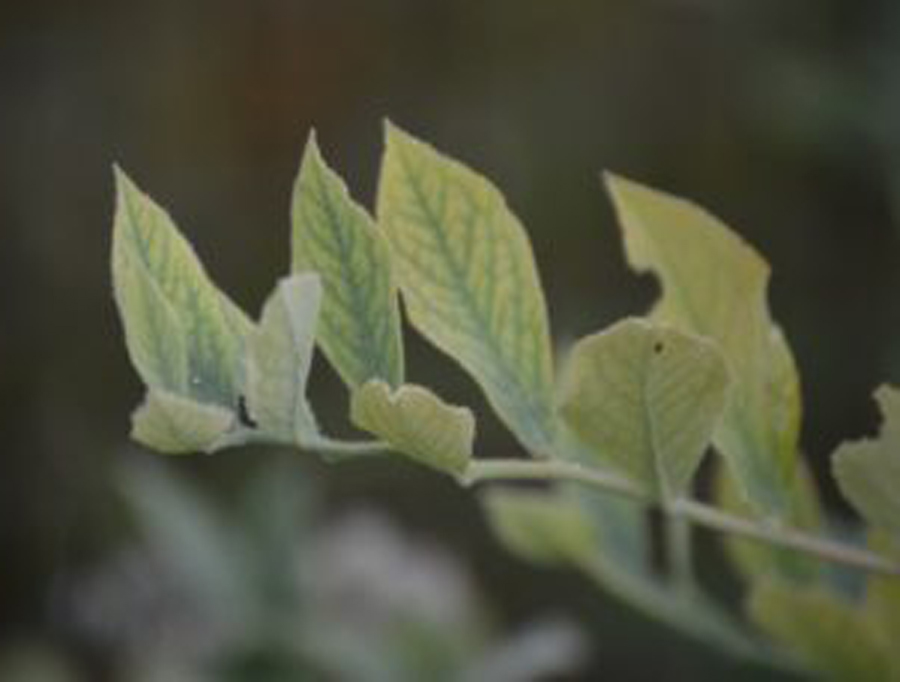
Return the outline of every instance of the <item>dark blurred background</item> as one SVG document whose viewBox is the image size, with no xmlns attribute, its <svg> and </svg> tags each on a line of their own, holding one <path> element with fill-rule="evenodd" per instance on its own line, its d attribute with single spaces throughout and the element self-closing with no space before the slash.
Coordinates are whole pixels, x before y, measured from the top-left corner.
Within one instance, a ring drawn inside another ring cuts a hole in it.
<svg viewBox="0 0 900 682">
<path fill-rule="evenodd" d="M 605 168 L 697 200 L 742 232 L 773 263 L 772 304 L 794 347 L 803 376 L 806 416 L 802 441 L 835 514 L 846 515 L 827 477 L 827 456 L 840 439 L 873 430 L 876 418 L 869 394 L 880 382 L 900 376 L 900 222 L 900 5 L 890 0 L 467 0 L 255 0 L 53 1 L 7 2 L 0 4 L 0 540 L 0 649 L 34 645 L 55 653 L 83 679 L 113 679 L 109 652 L 73 627 L 66 607 L 74 583 L 102 567 L 135 532 L 118 485 L 122 463 L 156 458 L 128 444 L 129 413 L 142 396 L 139 381 L 129 366 L 110 291 L 108 263 L 113 202 L 112 163 L 119 163 L 175 217 L 223 288 L 255 316 L 272 283 L 288 269 L 289 195 L 305 136 L 314 125 L 326 155 L 364 203 L 371 207 L 385 116 L 485 173 L 500 186 L 531 233 L 550 303 L 554 331 L 560 345 L 651 304 L 654 285 L 629 273 L 598 172 Z M 247 449 L 174 462 L 173 471 L 227 507 L 246 479 L 287 460 L 320 492 L 328 516 L 358 504 L 374 505 L 408 533 L 447 548 L 472 574 L 502 633 L 549 609 L 585 627 L 594 650 L 579 679 L 767 678 L 765 672 L 738 665 L 642 619 L 567 572 L 536 569 L 511 559 L 488 535 L 473 498 L 440 477 L 397 462 L 326 467 L 306 456 Z M 484 406 L 471 382 L 416 338 L 409 338 L 411 377 L 440 386 L 449 399 Z M 313 400 L 331 430 L 343 430 L 346 395 L 321 361 L 314 374 Z M 514 454 L 513 441 L 485 416 L 478 447 L 487 454 Z"/>
</svg>

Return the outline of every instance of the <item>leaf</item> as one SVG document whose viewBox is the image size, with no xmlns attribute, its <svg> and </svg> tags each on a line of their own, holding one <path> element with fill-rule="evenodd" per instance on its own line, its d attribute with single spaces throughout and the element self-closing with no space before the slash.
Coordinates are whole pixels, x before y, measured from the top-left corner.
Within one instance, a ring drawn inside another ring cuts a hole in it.
<svg viewBox="0 0 900 682">
<path fill-rule="evenodd" d="M 821 588 L 803 588 L 778 581 L 767 581 L 757 585 L 753 592 L 748 606 L 751 616 L 766 633 L 784 645 L 812 670 L 838 680 L 890 680 L 890 650 L 858 607 Z"/>
<path fill-rule="evenodd" d="M 124 323 L 127 347 L 131 358 L 137 370 L 147 385 L 187 395 L 189 382 L 188 339 L 179 316 L 144 266 L 125 249 L 115 252 L 115 294 Z"/>
<path fill-rule="evenodd" d="M 212 284 L 190 245 L 179 233 L 168 215 L 134 185 L 121 171 L 117 170 L 117 200 L 113 244 L 113 266 L 114 290 L 125 328 L 128 346 L 134 364 L 147 385 L 225 407 L 235 407 L 241 392 L 241 360 L 243 341 L 252 326 L 244 314 Z"/>
<path fill-rule="evenodd" d="M 869 523 L 892 533 L 896 536 L 900 535 L 900 390 L 885 385 L 876 392 L 876 399 L 885 418 L 878 438 L 843 444 L 836 452 L 833 458 L 834 474 L 843 493 Z"/>
<path fill-rule="evenodd" d="M 403 353 L 399 311 L 388 242 L 365 210 L 351 199 L 341 178 L 323 161 L 314 138 L 311 134 L 294 190 L 292 211 L 293 225 L 293 270 L 297 272 L 316 271 L 322 278 L 324 291 L 322 317 L 316 333 L 321 349 L 349 387 L 358 388 L 370 379 L 379 378 L 396 387 L 403 382 Z"/>
<path fill-rule="evenodd" d="M 728 383 L 728 374 L 723 360 L 713 343 L 631 318 L 579 342 L 573 350 L 561 397 L 561 414 L 574 431 L 606 463 L 616 468 L 658 500 L 671 500 L 684 495 L 701 460 L 724 405 Z"/>
<path fill-rule="evenodd" d="M 806 555 L 733 536 L 724 536 L 722 539 L 729 557 L 741 576 L 750 582 L 771 576 L 773 571 L 778 571 L 779 576 L 805 585 L 820 577 L 824 567 L 822 563 Z M 796 528 L 814 533 L 823 527 L 822 514 L 814 477 L 809 467 L 801 459 L 798 473 L 795 477 L 792 498 L 793 519 Z M 723 467 L 716 472 L 715 497 L 719 506 L 735 515 L 752 519 L 754 514 L 749 504 L 740 494 L 728 469 Z"/>
<path fill-rule="evenodd" d="M 160 389 L 150 389 L 143 405 L 134 413 L 132 435 L 135 440 L 160 452 L 171 454 L 182 454 L 202 451 L 210 453 L 224 446 L 230 433 L 238 426 L 233 412 L 213 404 L 203 404 Z"/>
<path fill-rule="evenodd" d="M 886 576 L 871 574 L 867 577 L 865 608 L 866 615 L 886 646 L 892 650 L 900 640 L 900 581 L 894 576 Z M 869 535 L 869 549 L 881 555 L 890 557 L 900 562 L 900 540 L 891 537 L 886 533 L 875 531 Z M 900 658 L 893 656 L 891 660 L 894 679 L 900 680 Z"/>
<path fill-rule="evenodd" d="M 577 504 L 572 504 L 575 497 L 525 489 L 497 487 L 487 491 L 482 498 L 491 526 L 504 545 L 517 555 L 535 563 L 577 563 L 590 557 L 596 550 L 596 534 L 587 516 Z"/>
<path fill-rule="evenodd" d="M 313 355 L 314 336 L 322 292 L 319 276 L 312 274 L 302 274 L 283 279 L 264 306 L 260 324 L 250 336 L 247 351 L 247 396 L 249 412 L 262 431 L 283 443 L 304 445 L 319 437 L 316 422 L 306 396 L 306 388 Z"/>
<path fill-rule="evenodd" d="M 549 329 L 545 303 L 528 237 L 499 192 L 486 179 L 389 124 L 378 197 L 378 218 L 390 238 L 400 286 L 412 324 L 429 340 L 460 363 L 479 382 L 493 408 L 527 448 L 540 452 L 548 451 L 554 439 L 552 396 L 553 376 Z"/>
<path fill-rule="evenodd" d="M 395 449 L 421 463 L 451 474 L 462 474 L 471 458 L 475 433 L 475 421 L 470 409 L 448 405 L 424 387 L 407 384 L 393 391 L 384 381 L 372 380 L 353 394 L 351 406 L 351 418 L 355 425 L 383 439 Z"/>
<path fill-rule="evenodd" d="M 763 259 L 724 224 L 697 205 L 614 176 L 608 176 L 607 183 L 618 213 L 630 265 L 639 272 L 652 271 L 660 278 L 664 291 L 653 318 L 687 332 L 715 339 L 727 360 L 734 384 L 723 418 L 714 436 L 715 444 L 729 462 L 742 493 L 760 514 L 784 517 L 790 516 L 790 498 L 796 466 L 800 411 L 799 381 L 793 359 L 780 331 L 771 319 L 766 299 L 770 269 Z"/>
<path fill-rule="evenodd" d="M 697 595 L 688 595 L 659 580 L 650 564 L 649 535 L 641 506 L 629 500 L 585 492 L 575 486 L 560 486 L 551 492 L 505 488 L 492 488 L 483 497 L 491 526 L 510 550 L 524 558 L 538 563 L 568 565 L 578 569 L 611 593 L 649 617 L 681 630 L 699 640 L 715 645 L 734 655 L 755 658 L 759 656 L 757 647 L 719 606 Z"/>
</svg>

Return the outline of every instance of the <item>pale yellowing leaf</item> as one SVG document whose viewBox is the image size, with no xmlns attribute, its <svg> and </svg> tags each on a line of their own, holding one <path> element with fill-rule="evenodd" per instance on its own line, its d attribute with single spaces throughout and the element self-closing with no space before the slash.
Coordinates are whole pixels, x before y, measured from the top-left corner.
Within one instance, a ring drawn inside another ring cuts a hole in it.
<svg viewBox="0 0 900 682">
<path fill-rule="evenodd" d="M 758 583 L 752 594 L 748 606 L 750 615 L 763 631 L 790 651 L 811 670 L 830 679 L 853 681 L 885 681 L 893 679 L 890 671 L 893 648 L 888 646 L 857 605 L 821 588 L 804 588 L 774 580 Z"/>
<path fill-rule="evenodd" d="M 561 414 L 574 431 L 594 452 L 599 459 L 624 474 L 658 500 L 671 500 L 684 495 L 707 447 L 724 405 L 728 384 L 728 376 L 724 361 L 714 345 L 708 341 L 632 318 L 617 324 L 605 331 L 582 340 L 573 348 L 561 396 Z"/>
<path fill-rule="evenodd" d="M 877 391 L 876 395 L 884 420 L 879 437 L 846 444 L 839 447 L 833 458 L 834 474 L 843 493 L 868 522 L 900 537 L 900 390 L 886 386 Z"/>
<path fill-rule="evenodd" d="M 424 387 L 407 384 L 393 391 L 384 381 L 372 380 L 352 394 L 351 417 L 355 425 L 379 437 L 399 452 L 421 463 L 451 474 L 462 474 L 471 458 L 475 433 L 475 421 L 470 409 L 447 404 Z"/>
<path fill-rule="evenodd" d="M 317 339 L 324 353 L 348 386 L 355 389 L 371 379 L 382 379 L 394 387 L 403 382 L 403 354 L 397 293 L 393 278 L 389 245 L 383 233 L 377 229 L 366 210 L 352 200 L 343 181 L 322 159 L 314 138 L 310 136 L 294 190 L 292 210 L 293 230 L 293 271 L 298 272 L 315 271 L 321 276 L 324 290 L 321 319 L 316 332 Z"/>
<path fill-rule="evenodd" d="M 201 451 L 211 452 L 224 445 L 228 435 L 238 427 L 236 416 L 233 412 L 213 404 L 205 404 L 159 389 L 150 389 L 145 401 L 134 414 L 132 435 L 135 440 L 159 452 L 170 454 L 183 454 Z"/>
<path fill-rule="evenodd" d="M 639 272 L 652 271 L 659 277 L 664 293 L 654 312 L 654 318 L 684 331 L 714 339 L 727 359 L 734 383 L 726 411 L 714 437 L 716 445 L 732 467 L 738 486 L 759 514 L 786 517 L 790 515 L 790 496 L 796 467 L 800 409 L 799 383 L 794 362 L 783 336 L 770 317 L 767 301 L 769 267 L 756 251 L 714 216 L 692 203 L 613 175 L 606 179 L 617 210 L 630 265 Z"/>
<path fill-rule="evenodd" d="M 378 221 L 390 238 L 399 283 L 412 325 L 435 345 L 458 361 L 479 382 L 493 408 L 527 448 L 546 453 L 555 438 L 552 399 L 553 376 L 549 329 L 544 298 L 528 237 L 498 190 L 483 177 L 389 124 L 378 196 Z"/>
<path fill-rule="evenodd" d="M 291 444 L 305 444 L 316 438 L 318 434 L 314 417 L 306 397 L 306 387 L 312 360 L 316 322 L 318 316 L 322 290 L 318 276 L 310 273 L 286 278 L 280 282 L 264 307 L 260 324 L 250 335 L 247 350 L 247 403 L 250 414 L 262 431 L 276 440 Z"/>
<path fill-rule="evenodd" d="M 213 285 L 190 245 L 181 235 L 167 214 L 129 180 L 122 171 L 117 171 L 117 200 L 113 244 L 113 266 L 114 290 L 126 331 L 126 338 L 133 361 L 148 386 L 187 395 L 199 401 L 234 408 L 241 391 L 241 358 L 243 342 L 252 325 L 243 313 Z"/>
</svg>

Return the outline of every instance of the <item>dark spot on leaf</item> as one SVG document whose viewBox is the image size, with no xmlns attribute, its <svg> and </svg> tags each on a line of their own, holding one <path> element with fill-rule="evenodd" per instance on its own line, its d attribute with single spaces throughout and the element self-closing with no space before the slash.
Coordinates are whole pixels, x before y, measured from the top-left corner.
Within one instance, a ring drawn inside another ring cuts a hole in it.
<svg viewBox="0 0 900 682">
<path fill-rule="evenodd" d="M 653 348 L 653 352 L 657 354 L 661 354 L 664 350 L 664 346 L 663 342 L 659 341 L 658 341 L 654 343 Z"/>
<path fill-rule="evenodd" d="M 238 400 L 238 417 L 241 424 L 249 428 L 258 428 L 258 423 L 253 418 L 250 413 L 247 406 L 245 396 L 241 395 Z"/>
</svg>

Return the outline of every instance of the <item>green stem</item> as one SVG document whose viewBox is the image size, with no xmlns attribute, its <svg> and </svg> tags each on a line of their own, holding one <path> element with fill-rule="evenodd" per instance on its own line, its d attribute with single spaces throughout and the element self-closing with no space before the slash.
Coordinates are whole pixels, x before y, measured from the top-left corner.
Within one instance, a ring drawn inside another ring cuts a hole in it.
<svg viewBox="0 0 900 682">
<path fill-rule="evenodd" d="M 333 463 L 341 461 L 385 454 L 390 451 L 390 447 L 384 443 L 376 441 L 341 441 L 325 437 L 321 437 L 313 441 L 302 444 L 302 448 L 316 451 L 328 462 Z"/>
<path fill-rule="evenodd" d="M 675 588 L 687 595 L 694 593 L 697 588 L 694 572 L 692 536 L 692 527 L 689 521 L 679 514 L 667 513 L 665 517 L 665 531 L 667 555 L 672 580 Z"/>
<path fill-rule="evenodd" d="M 729 534 L 742 536 L 748 539 L 814 556 L 820 559 L 872 572 L 900 577 L 900 565 L 874 553 L 773 523 L 757 521 L 735 516 L 711 506 L 691 500 L 679 500 L 667 506 L 664 511 L 691 523 Z M 473 461 L 459 480 L 465 485 L 494 480 L 571 480 L 650 504 L 654 502 L 643 490 L 618 475 L 586 468 L 576 463 L 556 461 L 501 460 Z"/>
</svg>

